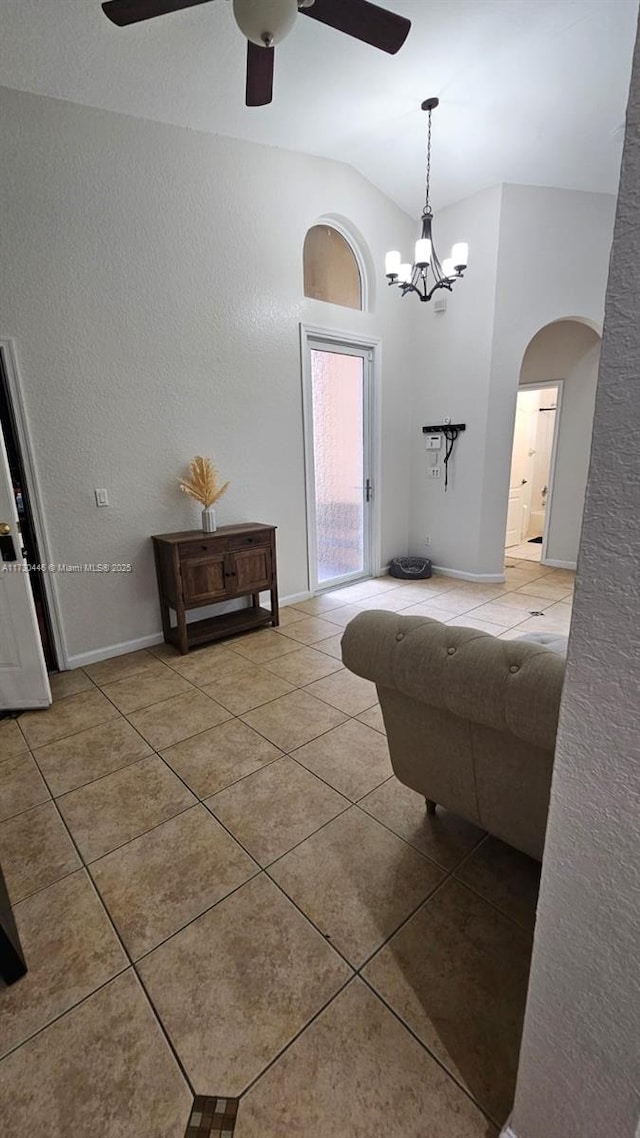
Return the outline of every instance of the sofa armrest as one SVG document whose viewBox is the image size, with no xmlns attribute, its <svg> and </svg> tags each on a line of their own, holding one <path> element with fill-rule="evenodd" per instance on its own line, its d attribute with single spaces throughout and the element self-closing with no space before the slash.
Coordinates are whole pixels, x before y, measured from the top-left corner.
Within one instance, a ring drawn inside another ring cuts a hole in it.
<svg viewBox="0 0 640 1138">
<path fill-rule="evenodd" d="M 368 611 L 359 615 L 347 625 L 342 641 L 343 662 L 350 671 L 374 682 L 380 688 L 393 688 L 422 703 L 446 710 L 458 717 L 502 731 L 507 731 L 519 738 L 547 750 L 554 751 L 565 666 L 563 659 L 543 646 L 519 640 L 500 640 L 484 632 L 446 624 L 424 617 L 414 617 L 380 611 Z"/>
</svg>

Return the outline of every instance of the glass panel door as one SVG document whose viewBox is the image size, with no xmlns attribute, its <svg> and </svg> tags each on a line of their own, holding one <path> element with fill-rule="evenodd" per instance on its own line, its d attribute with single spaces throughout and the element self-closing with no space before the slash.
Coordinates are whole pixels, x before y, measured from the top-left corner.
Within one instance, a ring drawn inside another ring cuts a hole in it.
<svg viewBox="0 0 640 1138">
<path fill-rule="evenodd" d="M 315 577 L 312 587 L 324 588 L 366 575 L 370 572 L 368 523 L 371 486 L 367 468 L 369 464 L 368 395 L 369 368 L 366 350 L 336 347 L 310 347 L 310 361 L 314 480 L 312 510 L 315 532 Z"/>
</svg>

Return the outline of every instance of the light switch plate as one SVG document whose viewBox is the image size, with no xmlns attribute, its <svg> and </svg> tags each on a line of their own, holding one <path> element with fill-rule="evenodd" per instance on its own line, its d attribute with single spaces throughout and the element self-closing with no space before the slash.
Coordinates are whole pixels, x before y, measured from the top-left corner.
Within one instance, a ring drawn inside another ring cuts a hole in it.
<svg viewBox="0 0 640 1138">
<path fill-rule="evenodd" d="M 97 507 L 108 507 L 109 503 L 108 495 L 107 490 L 103 488 L 104 489 L 95 489 L 95 499 Z"/>
</svg>

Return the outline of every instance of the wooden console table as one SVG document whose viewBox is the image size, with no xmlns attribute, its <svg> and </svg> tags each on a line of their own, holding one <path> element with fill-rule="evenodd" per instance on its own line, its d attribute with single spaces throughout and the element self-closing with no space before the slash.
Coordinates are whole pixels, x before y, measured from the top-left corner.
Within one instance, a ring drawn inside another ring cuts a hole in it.
<svg viewBox="0 0 640 1138">
<path fill-rule="evenodd" d="M 197 531 L 179 532 L 153 536 L 164 639 L 186 654 L 191 647 L 254 628 L 279 624 L 275 533 L 276 526 L 255 523 L 221 527 L 212 535 Z M 250 598 L 250 604 L 245 608 L 192 622 L 186 622 L 187 611 L 234 600 L 242 597 Z M 260 606 L 260 592 L 270 591 L 271 607 L 267 609 Z M 171 624 L 171 609 L 176 613 L 176 625 Z"/>
</svg>

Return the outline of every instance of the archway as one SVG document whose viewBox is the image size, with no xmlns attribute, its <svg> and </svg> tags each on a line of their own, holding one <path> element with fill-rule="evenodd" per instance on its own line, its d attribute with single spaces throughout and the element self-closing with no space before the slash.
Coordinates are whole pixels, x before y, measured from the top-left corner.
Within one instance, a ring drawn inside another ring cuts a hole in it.
<svg viewBox="0 0 640 1138">
<path fill-rule="evenodd" d="M 505 544 L 508 557 L 563 568 L 575 568 L 588 470 L 600 344 L 600 337 L 591 325 L 577 318 L 563 318 L 545 325 L 534 334 L 524 351 L 520 371 L 511 463 Z"/>
</svg>

